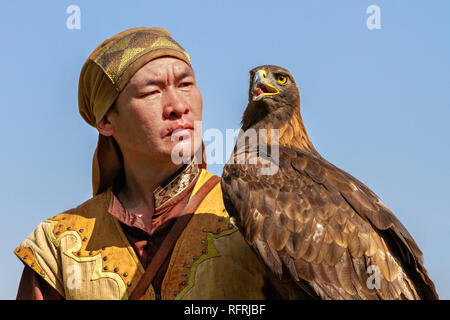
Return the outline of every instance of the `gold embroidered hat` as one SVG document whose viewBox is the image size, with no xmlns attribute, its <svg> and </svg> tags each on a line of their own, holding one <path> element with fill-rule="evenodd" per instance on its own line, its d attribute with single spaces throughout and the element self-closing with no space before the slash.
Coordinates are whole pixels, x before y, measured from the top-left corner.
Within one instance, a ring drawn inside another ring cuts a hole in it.
<svg viewBox="0 0 450 320">
<path fill-rule="evenodd" d="M 79 80 L 78 97 L 79 111 L 84 120 L 91 126 L 96 127 L 131 78 L 143 65 L 156 58 L 164 56 L 172 56 L 182 60 L 191 66 L 190 57 L 186 51 L 173 39 L 168 31 L 162 28 L 133 28 L 122 32 L 106 40 L 97 47 L 88 58 L 82 68 Z M 122 169 L 120 150 L 112 137 L 107 137 L 99 134 L 98 144 L 94 154 L 93 163 L 93 192 L 95 196 L 111 186 L 116 176 Z"/>
</svg>

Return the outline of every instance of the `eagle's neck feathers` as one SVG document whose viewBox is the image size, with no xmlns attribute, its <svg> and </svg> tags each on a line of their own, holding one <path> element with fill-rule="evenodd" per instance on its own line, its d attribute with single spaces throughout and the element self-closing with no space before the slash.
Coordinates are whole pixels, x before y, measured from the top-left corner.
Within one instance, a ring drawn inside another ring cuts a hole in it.
<svg viewBox="0 0 450 320">
<path fill-rule="evenodd" d="M 256 124 L 253 128 L 257 130 L 260 129 L 267 129 L 267 142 L 270 146 L 272 139 L 272 129 L 278 129 L 279 131 L 278 143 L 280 146 L 299 149 L 299 150 L 319 155 L 308 136 L 299 110 L 298 109 L 290 114 L 285 113 L 274 117 L 269 117 Z"/>
<path fill-rule="evenodd" d="M 279 128 L 279 146 L 291 147 L 299 149 L 303 151 L 310 152 L 316 152 L 316 151 L 307 133 L 304 125 L 299 111 L 296 111 L 291 117 L 288 122 L 282 124 Z"/>
<path fill-rule="evenodd" d="M 297 109 L 291 116 L 287 122 L 282 123 L 275 127 L 269 125 L 268 135 L 268 142 L 270 143 L 271 139 L 270 134 L 270 129 L 279 129 L 279 145 L 286 147 L 295 148 L 306 152 L 317 153 L 307 133 L 301 117 L 300 113 Z"/>
</svg>

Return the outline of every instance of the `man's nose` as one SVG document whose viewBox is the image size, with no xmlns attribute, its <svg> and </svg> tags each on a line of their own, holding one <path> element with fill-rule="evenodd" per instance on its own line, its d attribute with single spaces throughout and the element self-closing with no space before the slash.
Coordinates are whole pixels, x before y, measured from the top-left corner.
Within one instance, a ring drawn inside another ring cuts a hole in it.
<svg viewBox="0 0 450 320">
<path fill-rule="evenodd" d="M 163 100 L 164 107 L 163 114 L 164 118 L 168 119 L 169 118 L 177 118 L 184 114 L 187 114 L 189 111 L 189 106 L 184 97 L 180 94 L 174 89 L 170 88 L 165 92 Z"/>
</svg>

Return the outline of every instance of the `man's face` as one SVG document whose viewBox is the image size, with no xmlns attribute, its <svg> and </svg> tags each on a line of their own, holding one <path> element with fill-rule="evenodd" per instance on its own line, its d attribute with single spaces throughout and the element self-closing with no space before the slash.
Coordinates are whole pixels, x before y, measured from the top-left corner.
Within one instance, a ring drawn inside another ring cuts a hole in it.
<svg viewBox="0 0 450 320">
<path fill-rule="evenodd" d="M 123 153 L 139 155 L 153 159 L 167 160 L 175 146 L 182 140 L 186 142 L 194 140 L 194 121 L 202 121 L 202 98 L 196 83 L 193 70 L 183 61 L 172 57 L 162 57 L 151 61 L 137 71 L 119 95 L 116 101 L 117 112 L 110 110 L 107 114 L 113 128 L 113 134 Z M 190 143 L 192 156 L 194 152 L 194 143 Z"/>
</svg>

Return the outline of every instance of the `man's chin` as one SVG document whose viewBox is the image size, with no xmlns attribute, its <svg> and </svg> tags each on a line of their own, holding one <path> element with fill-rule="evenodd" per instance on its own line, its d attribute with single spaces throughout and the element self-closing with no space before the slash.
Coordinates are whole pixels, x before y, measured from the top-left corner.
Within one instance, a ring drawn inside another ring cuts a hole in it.
<svg viewBox="0 0 450 320">
<path fill-rule="evenodd" d="M 185 163 L 189 163 L 194 156 L 194 153 L 195 149 L 191 139 L 187 139 L 185 140 L 173 142 L 172 147 L 169 153 L 171 158 L 172 162 L 176 164 Z M 200 146 L 201 148 L 201 143 Z"/>
</svg>

